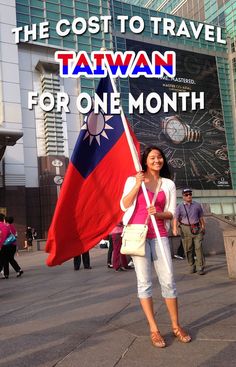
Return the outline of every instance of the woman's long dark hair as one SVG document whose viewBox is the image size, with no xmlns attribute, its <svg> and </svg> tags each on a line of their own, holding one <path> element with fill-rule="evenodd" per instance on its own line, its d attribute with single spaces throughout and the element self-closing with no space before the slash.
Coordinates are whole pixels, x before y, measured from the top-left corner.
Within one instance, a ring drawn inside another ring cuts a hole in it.
<svg viewBox="0 0 236 367">
<path fill-rule="evenodd" d="M 165 155 L 161 149 L 157 146 L 153 145 L 146 147 L 142 155 L 141 162 L 142 168 L 145 173 L 147 170 L 147 166 L 146 161 L 147 163 L 147 158 L 149 154 L 152 150 L 156 150 L 159 151 L 164 161 L 163 167 L 161 168 L 160 172 L 160 176 L 163 177 L 167 178 L 171 178 L 171 174 L 169 168 Z"/>
</svg>

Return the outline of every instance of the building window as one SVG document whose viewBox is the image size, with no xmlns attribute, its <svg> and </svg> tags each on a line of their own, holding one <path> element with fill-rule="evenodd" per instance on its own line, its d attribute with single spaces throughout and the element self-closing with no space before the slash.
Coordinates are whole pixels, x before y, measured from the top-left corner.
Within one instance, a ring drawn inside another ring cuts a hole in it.
<svg viewBox="0 0 236 367">
<path fill-rule="evenodd" d="M 44 142 L 45 152 L 45 156 L 56 155 L 65 155 L 64 142 L 65 140 L 63 128 L 63 122 L 62 113 L 57 111 L 56 108 L 57 103 L 55 103 L 55 107 L 50 111 L 43 111 Z M 61 91 L 60 79 L 57 73 L 58 69 L 58 65 L 51 63 L 38 62 L 36 68 L 40 73 L 41 89 L 41 93 L 48 92 L 53 95 L 55 101 L 57 101 L 57 93 Z M 46 105 L 46 100 L 44 102 Z"/>
</svg>

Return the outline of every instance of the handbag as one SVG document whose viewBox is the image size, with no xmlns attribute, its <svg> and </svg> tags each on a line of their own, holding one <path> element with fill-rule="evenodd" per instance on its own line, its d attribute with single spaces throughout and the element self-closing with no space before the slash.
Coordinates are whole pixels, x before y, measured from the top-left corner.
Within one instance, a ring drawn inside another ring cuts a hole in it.
<svg viewBox="0 0 236 367">
<path fill-rule="evenodd" d="M 149 214 L 144 224 L 128 224 L 124 227 L 122 235 L 121 234 L 122 240 L 122 245 L 120 251 L 121 254 L 133 256 L 145 256 L 145 252 L 146 238 L 148 230 L 148 226 L 147 223 L 149 218 Z M 158 183 L 152 202 L 152 206 L 155 202 L 157 196 L 161 186 L 161 178 L 160 177 Z"/>
<path fill-rule="evenodd" d="M 16 236 L 14 234 L 10 233 L 10 234 L 6 239 L 3 244 L 4 245 L 6 246 L 9 245 L 13 244 L 16 240 Z"/>
<path fill-rule="evenodd" d="M 191 224 L 190 227 L 191 233 L 195 235 L 199 233 L 200 229 L 200 228 L 199 224 Z"/>
<path fill-rule="evenodd" d="M 145 247 L 146 237 L 148 230 L 148 225 L 146 224 L 127 224 L 129 225 L 125 226 L 122 235 L 122 245 L 120 251 L 121 254 L 139 256 L 145 256 Z"/>
</svg>

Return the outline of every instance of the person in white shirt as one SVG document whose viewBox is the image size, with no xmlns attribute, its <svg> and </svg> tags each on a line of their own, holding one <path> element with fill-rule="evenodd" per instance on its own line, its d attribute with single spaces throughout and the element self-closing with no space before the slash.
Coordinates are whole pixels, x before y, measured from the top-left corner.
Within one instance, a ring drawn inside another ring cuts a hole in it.
<svg viewBox="0 0 236 367">
<path fill-rule="evenodd" d="M 156 146 L 149 146 L 144 152 L 142 156 L 142 167 L 143 171 L 137 173 L 135 177 L 129 177 L 126 182 L 121 202 L 121 208 L 125 213 L 123 219 L 123 224 L 144 224 L 149 215 L 154 215 L 155 217 L 166 257 L 172 271 L 168 271 L 150 218 L 148 221 L 148 231 L 146 241 L 146 253 L 144 257 L 140 256 L 132 256 L 137 277 L 138 295 L 143 310 L 149 324 L 151 341 L 153 346 L 162 348 L 166 346 L 166 342 L 160 333 L 154 315 L 152 293 L 152 279 L 151 270 L 153 262 L 161 287 L 162 295 L 165 300 L 166 305 L 169 312 L 172 325 L 173 332 L 179 341 L 186 343 L 191 342 L 191 336 L 179 325 L 176 284 L 174 280 L 172 262 L 168 238 L 168 230 L 170 225 L 170 221 L 174 216 L 176 205 L 176 190 L 174 182 L 170 178 L 170 174 L 167 162 L 164 154 L 160 148 Z M 150 201 L 152 201 L 157 185 L 161 179 L 161 186 L 154 204 L 147 208 L 147 206 L 141 186 L 144 181 Z"/>
</svg>

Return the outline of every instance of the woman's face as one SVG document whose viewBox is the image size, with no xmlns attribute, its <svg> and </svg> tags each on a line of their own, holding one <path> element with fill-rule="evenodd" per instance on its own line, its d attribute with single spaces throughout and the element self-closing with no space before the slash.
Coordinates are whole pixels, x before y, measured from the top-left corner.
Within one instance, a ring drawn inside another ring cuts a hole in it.
<svg viewBox="0 0 236 367">
<path fill-rule="evenodd" d="M 147 162 L 146 162 L 148 170 L 160 171 L 163 166 L 164 162 L 164 160 L 161 154 L 158 150 L 151 150 L 147 157 Z"/>
</svg>

